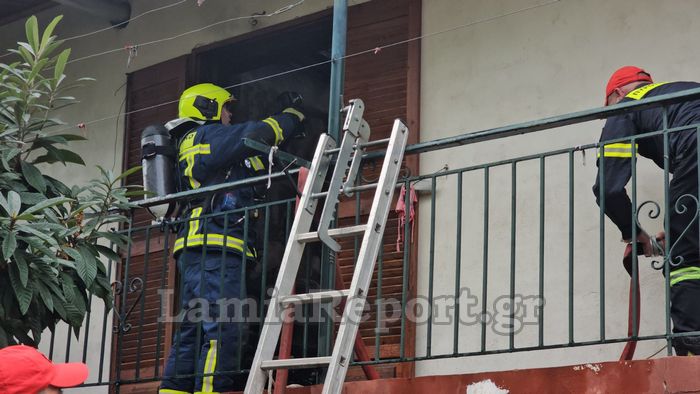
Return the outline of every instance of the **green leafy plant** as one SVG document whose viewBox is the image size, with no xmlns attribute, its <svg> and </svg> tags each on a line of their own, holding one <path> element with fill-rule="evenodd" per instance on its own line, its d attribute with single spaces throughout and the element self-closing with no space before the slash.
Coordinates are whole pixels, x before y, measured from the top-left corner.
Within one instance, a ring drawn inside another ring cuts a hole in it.
<svg viewBox="0 0 700 394">
<path fill-rule="evenodd" d="M 65 93 L 88 79 L 80 79 L 68 84 L 64 73 L 70 54 L 70 49 L 58 50 L 62 43 L 53 33 L 60 20 L 59 15 L 41 33 L 35 16 L 26 21 L 26 42 L 19 42 L 16 50 L 10 50 L 20 58 L 11 64 L 0 64 L 0 347 L 18 343 L 37 345 L 45 328 L 53 329 L 58 321 L 65 321 L 78 333 L 87 311 L 91 295 L 101 298 L 109 309 L 112 305 L 112 290 L 104 261 L 119 261 L 121 257 L 109 245 L 123 246 L 127 239 L 109 228 L 127 220 L 120 212 L 133 207 L 127 199 L 136 192 L 119 184 L 138 167 L 119 175 L 100 168 L 101 176 L 85 185 L 69 187 L 59 180 L 42 173 L 40 163 L 85 164 L 79 155 L 67 148 L 70 143 L 86 139 L 75 134 L 62 134 L 51 131 L 64 123 L 51 116 L 54 110 L 76 103 L 76 99 Z"/>
</svg>

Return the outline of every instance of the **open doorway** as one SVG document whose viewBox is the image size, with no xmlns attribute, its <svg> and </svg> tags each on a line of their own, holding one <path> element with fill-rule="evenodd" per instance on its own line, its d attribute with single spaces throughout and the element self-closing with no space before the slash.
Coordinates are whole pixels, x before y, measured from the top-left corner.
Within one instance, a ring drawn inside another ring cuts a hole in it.
<svg viewBox="0 0 700 394">
<path fill-rule="evenodd" d="M 127 110 L 124 153 L 125 168 L 140 164 L 140 134 L 145 127 L 156 123 L 160 124 L 177 117 L 177 99 L 186 87 L 201 82 L 210 82 L 223 86 L 234 86 L 231 90 L 239 99 L 236 121 L 264 118 L 274 106 L 274 100 L 279 92 L 293 90 L 302 93 L 308 106 L 321 112 L 321 132 L 326 130 L 330 67 L 329 63 L 332 25 L 330 11 L 324 11 L 196 49 L 190 54 L 129 73 L 127 88 Z M 173 324 L 157 321 L 161 309 L 177 314 L 174 299 L 163 304 L 157 290 L 178 288 L 174 261 L 163 248 L 168 242 L 167 234 L 154 237 L 150 243 L 133 235 L 128 273 L 120 269 L 119 278 L 126 283 L 136 277 L 142 278 L 145 284 L 144 291 L 127 295 L 125 306 L 137 305 L 129 321 L 135 326 L 130 332 L 115 334 L 112 356 L 112 380 L 122 381 L 121 392 L 153 392 L 161 377 L 163 360 L 167 356 L 173 331 Z M 345 98 L 361 98 L 366 104 L 365 118 L 372 127 L 372 139 L 388 138 L 394 118 L 405 119 L 411 128 L 410 143 L 419 142 L 420 41 L 413 41 L 406 45 L 394 45 L 375 52 L 347 58 L 345 68 Z M 355 53 L 420 36 L 420 0 L 375 0 L 349 7 L 347 53 Z M 416 287 L 417 238 L 410 245 L 408 265 L 404 263 L 404 251 L 397 251 L 396 240 L 398 218 L 391 213 L 387 226 L 381 270 L 381 280 L 375 280 L 367 295 L 374 300 L 379 294 L 386 299 L 410 299 Z M 360 333 L 371 354 L 379 360 L 413 356 L 415 351 L 415 325 L 407 321 L 403 331 L 401 319 L 380 322 L 377 307 L 371 304 L 371 320 L 362 323 Z M 412 362 L 376 366 L 382 377 L 410 377 L 414 375 Z M 352 244 L 338 254 L 345 283 L 350 282 L 354 260 Z M 341 202 L 337 215 L 344 225 L 355 223 L 356 204 L 355 200 Z M 141 217 L 137 210 L 133 226 L 149 224 L 151 219 L 145 211 Z M 346 379 L 365 379 L 362 370 L 352 366 Z M 416 174 L 419 168 L 417 159 L 408 156 L 405 166 Z M 360 205 L 361 220 L 365 220 L 369 205 L 363 200 Z M 129 184 L 141 183 L 140 173 L 128 179 Z M 322 62 L 326 63 L 294 72 L 288 71 Z M 377 324 L 386 325 L 387 331 L 377 334 Z M 172 102 L 165 106 L 151 107 L 163 101 Z M 279 73 L 275 78 L 257 79 Z M 308 142 L 312 152 L 316 143 Z M 316 338 L 309 332 L 309 340 Z"/>
<path fill-rule="evenodd" d="M 277 102 L 277 97 L 284 92 L 298 92 L 303 96 L 304 134 L 284 141 L 279 148 L 283 151 L 311 161 L 319 137 L 327 128 L 330 75 L 330 63 L 332 20 L 330 14 L 322 13 L 246 36 L 194 50 L 193 83 L 210 82 L 228 89 L 237 99 L 232 118 L 233 123 L 262 119 L 283 109 Z M 286 202 L 297 195 L 298 187 L 291 178 L 282 178 L 265 187 L 261 186 L 259 205 L 251 214 L 249 237 L 255 239 L 254 245 L 258 253 L 256 261 L 246 261 L 246 280 L 247 300 L 255 300 L 255 305 L 262 305 L 272 292 L 283 256 L 290 225 L 293 220 L 293 206 Z M 310 245 L 306 247 L 295 286 L 298 293 L 317 291 L 321 288 L 321 245 Z M 321 324 L 295 324 L 291 350 L 293 357 L 318 356 L 317 339 Z M 248 369 L 259 338 L 260 322 L 266 312 L 262 309 L 248 312 L 252 318 L 245 330 L 247 337 L 242 354 L 241 367 Z M 321 370 L 290 371 L 289 382 L 307 385 L 318 383 Z M 266 155 L 260 157 L 268 169 L 270 164 Z M 276 172 L 283 168 L 276 163 L 271 172 Z"/>
<path fill-rule="evenodd" d="M 277 97 L 284 92 L 299 92 L 303 97 L 303 111 L 306 117 L 303 134 L 286 140 L 278 147 L 282 150 L 311 162 L 319 136 L 327 130 L 328 108 L 330 77 L 330 58 L 332 30 L 332 19 L 329 12 L 323 12 L 257 32 L 197 49 L 193 53 L 192 84 L 210 82 L 226 88 L 238 99 L 233 112 L 232 123 L 261 120 L 282 110 L 277 103 Z M 287 230 L 293 218 L 293 211 L 289 212 L 287 206 L 279 204 L 260 209 L 253 223 L 254 231 L 257 236 L 256 249 L 265 251 L 267 277 L 266 286 L 272 288 L 286 243 Z M 298 186 L 287 177 L 274 182 L 261 194 L 264 198 L 260 202 L 265 204 L 292 199 L 298 194 Z M 268 156 L 261 154 L 260 158 L 269 170 Z M 270 217 L 266 224 L 262 217 L 266 211 Z M 276 163 L 272 173 L 282 170 Z"/>
<path fill-rule="evenodd" d="M 302 93 L 305 105 L 314 117 L 327 117 L 327 109 L 329 92 L 331 39 L 332 35 L 332 20 L 330 14 L 324 13 L 305 18 L 306 20 L 267 29 L 259 34 L 255 33 L 197 49 L 193 52 L 194 64 L 192 83 L 209 82 L 228 88 L 239 101 L 233 116 L 234 123 L 262 119 L 275 110 L 275 99 L 281 92 L 292 91 Z"/>
</svg>

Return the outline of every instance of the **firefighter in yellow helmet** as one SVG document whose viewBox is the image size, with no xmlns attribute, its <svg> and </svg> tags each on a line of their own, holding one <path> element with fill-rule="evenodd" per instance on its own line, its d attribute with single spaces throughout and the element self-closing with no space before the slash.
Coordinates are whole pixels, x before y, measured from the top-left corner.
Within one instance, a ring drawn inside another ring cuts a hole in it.
<svg viewBox="0 0 700 394">
<path fill-rule="evenodd" d="M 241 295 L 243 256 L 250 262 L 256 255 L 253 245 L 255 236 L 250 229 L 244 236 L 244 214 L 239 210 L 253 204 L 254 192 L 251 187 L 242 187 L 231 191 L 193 200 L 182 215 L 183 221 L 173 248 L 181 277 L 181 304 L 183 321 L 173 335 L 173 344 L 164 372 L 159 393 L 173 394 L 234 391 L 236 382 L 229 372 L 236 370 L 236 357 L 239 353 L 241 324 L 230 320 L 240 317 L 240 309 L 234 306 Z M 301 97 L 294 93 L 287 93 L 286 108 L 280 113 L 261 120 L 230 125 L 231 106 L 236 101 L 228 91 L 209 82 L 193 86 L 184 91 L 179 102 L 179 118 L 166 124 L 173 135 L 179 135 L 179 168 L 181 192 L 248 178 L 264 165 L 242 141 L 243 137 L 253 139 L 271 146 L 279 144 L 299 131 L 304 117 L 301 108 Z"/>
</svg>

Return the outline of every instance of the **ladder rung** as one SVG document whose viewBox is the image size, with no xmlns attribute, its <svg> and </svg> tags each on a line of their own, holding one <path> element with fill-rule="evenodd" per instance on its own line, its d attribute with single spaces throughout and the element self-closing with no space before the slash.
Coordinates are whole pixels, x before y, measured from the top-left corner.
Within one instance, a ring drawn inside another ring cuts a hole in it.
<svg viewBox="0 0 700 394">
<path fill-rule="evenodd" d="M 348 237 L 364 233 L 367 227 L 367 224 L 358 225 L 331 229 L 330 228 L 328 232 L 331 237 L 336 238 Z M 311 232 L 307 233 L 302 233 L 297 236 L 297 241 L 302 242 L 313 242 L 319 240 L 318 232 Z"/>
<path fill-rule="evenodd" d="M 340 191 L 342 193 L 347 192 L 352 193 L 360 191 L 364 191 L 376 189 L 378 184 L 376 183 L 372 183 L 370 184 L 356 186 L 345 189 L 341 188 Z M 312 194 L 311 198 L 315 199 L 324 198 L 328 196 L 328 191 L 321 192 Z M 393 187 L 400 188 L 404 184 L 402 180 L 402 182 L 398 183 Z"/>
<path fill-rule="evenodd" d="M 390 141 L 390 137 L 385 139 L 381 139 L 367 142 L 368 143 L 366 143 L 358 145 L 362 148 L 370 147 L 380 145 L 386 144 Z M 324 151 L 324 154 L 329 155 L 331 155 L 339 152 L 341 148 L 335 148 Z M 357 149 L 358 147 L 357 145 L 353 145 L 354 149 Z"/>
<path fill-rule="evenodd" d="M 279 297 L 279 303 L 283 306 L 290 304 L 297 304 L 318 303 L 328 301 L 344 297 L 348 297 L 350 293 L 350 289 L 345 289 L 343 290 L 334 290 L 291 295 L 282 297 Z"/>
<path fill-rule="evenodd" d="M 343 193 L 345 192 L 352 193 L 359 191 L 363 191 L 376 189 L 378 183 L 373 183 L 369 184 L 356 186 L 345 189 L 341 188 L 339 192 Z M 311 198 L 314 199 L 324 198 L 328 196 L 328 191 L 321 192 L 312 194 Z"/>
<path fill-rule="evenodd" d="M 325 357 L 296 358 L 289 359 L 261 361 L 261 370 L 288 369 L 312 368 L 316 367 L 329 365 L 331 361 L 331 356 Z"/>
</svg>

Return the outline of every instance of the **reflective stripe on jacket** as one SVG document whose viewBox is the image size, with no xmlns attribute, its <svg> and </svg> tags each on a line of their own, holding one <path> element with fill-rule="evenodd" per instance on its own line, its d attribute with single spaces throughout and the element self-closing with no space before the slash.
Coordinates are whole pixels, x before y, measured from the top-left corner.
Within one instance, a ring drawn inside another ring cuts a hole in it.
<svg viewBox="0 0 700 394">
<path fill-rule="evenodd" d="M 259 174 L 266 170 L 262 159 L 242 142 L 243 138 L 251 139 L 270 145 L 277 145 L 293 134 L 300 125 L 302 117 L 292 112 L 285 112 L 257 122 L 249 122 L 233 125 L 225 125 L 214 123 L 196 127 L 183 138 L 179 145 L 179 167 L 184 191 L 229 182 L 239 181 Z M 190 208 L 183 214 L 183 219 L 190 219 L 181 226 L 173 250 L 176 254 L 184 248 L 207 246 L 216 249 L 226 248 L 243 253 L 245 240 L 251 246 L 256 238 L 254 233 L 250 228 L 247 235 L 248 239 L 244 240 L 244 216 L 242 212 L 226 213 L 234 210 L 244 208 L 253 204 L 255 195 L 254 187 L 242 187 L 224 193 L 220 193 L 200 201 L 193 201 Z M 246 255 L 253 257 L 255 253 L 254 249 L 246 248 Z M 208 217 L 199 219 L 203 214 Z"/>
<path fill-rule="evenodd" d="M 593 190 L 599 204 L 603 194 L 605 199 L 605 213 L 617 226 L 621 232 L 623 239 L 630 239 L 633 227 L 631 202 L 625 188 L 631 177 L 632 171 L 632 158 L 639 156 L 645 157 L 655 162 L 660 168 L 664 169 L 664 136 L 660 134 L 644 138 L 636 138 L 633 145 L 632 138 L 638 135 L 664 129 L 664 111 L 666 111 L 667 128 L 675 128 L 700 123 L 700 100 L 670 104 L 666 109 L 661 107 L 647 108 L 610 117 L 606 122 L 600 138 L 600 147 L 597 153 L 599 170 Z M 697 127 L 691 126 L 687 131 L 668 133 L 670 167 L 668 172 L 672 173 L 683 156 L 696 155 L 695 131 Z M 628 93 L 621 102 L 627 102 L 700 87 L 700 83 L 692 82 L 647 83 Z"/>
</svg>

